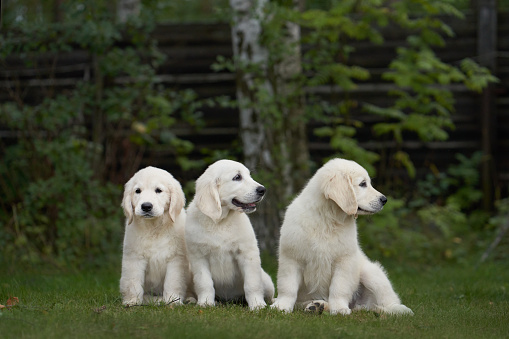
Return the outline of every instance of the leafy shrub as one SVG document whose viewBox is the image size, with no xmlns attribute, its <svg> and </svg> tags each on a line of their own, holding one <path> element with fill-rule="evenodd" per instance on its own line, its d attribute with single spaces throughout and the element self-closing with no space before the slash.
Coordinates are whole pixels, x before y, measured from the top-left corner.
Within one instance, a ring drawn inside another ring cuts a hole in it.
<svg viewBox="0 0 509 339">
<path fill-rule="evenodd" d="M 0 217 L 6 228 L 0 237 L 4 258 L 9 258 L 13 261 L 34 263 L 46 259 L 60 263 L 68 262 L 76 263 L 86 259 L 93 261 L 99 259 L 103 253 L 118 250 L 122 233 L 121 214 L 118 201 L 121 196 L 121 187 L 110 183 L 103 183 L 96 176 L 92 167 L 91 156 L 97 150 L 97 145 L 84 138 L 85 127 L 73 123 L 77 120 L 66 97 L 60 97 L 53 100 L 45 100 L 41 105 L 34 107 L 25 106 L 22 111 L 7 104 L 0 107 L 0 115 L 3 121 L 8 123 L 10 129 L 20 133 L 17 144 L 7 147 L 0 166 L 0 174 L 4 196 Z"/>
<path fill-rule="evenodd" d="M 309 87 L 327 86 L 330 94 L 321 96 L 308 95 L 309 117 L 327 125 L 314 130 L 317 136 L 330 138 L 331 147 L 337 152 L 338 156 L 355 160 L 368 169 L 371 174 L 375 173 L 375 163 L 380 160 L 404 167 L 411 178 L 415 178 L 416 172 L 412 159 L 401 147 L 404 139 L 413 135 L 425 142 L 446 140 L 450 129 L 455 128 L 451 116 L 455 101 L 449 85 L 456 83 L 462 84 L 473 91 L 479 92 L 491 82 L 499 81 L 488 70 L 469 59 L 462 60 L 459 67 L 440 61 L 434 50 L 445 45 L 444 36 L 453 36 L 455 32 L 443 21 L 444 15 L 462 18 L 463 14 L 447 1 L 404 1 L 390 2 L 374 0 L 361 1 L 349 0 L 333 3 L 328 10 L 311 9 L 302 13 L 299 23 L 308 30 L 303 36 L 303 41 L 309 48 L 305 49 L 303 66 L 309 78 L 304 84 Z M 396 48 L 396 56 L 381 77 L 386 83 L 395 85 L 389 93 L 386 107 L 378 106 L 367 100 L 357 100 L 352 93 L 359 84 L 371 77 L 370 71 L 352 63 L 350 56 L 355 50 L 354 41 L 361 41 L 374 46 L 384 44 L 386 29 L 391 25 L 406 33 L 406 45 Z M 356 136 L 363 124 L 357 117 L 361 112 L 378 118 L 372 129 L 373 139 L 392 138 L 398 146 L 384 155 L 385 159 L 359 145 Z"/>
<path fill-rule="evenodd" d="M 29 68 L 44 69 L 45 63 L 56 64 L 59 57 L 69 52 L 78 51 L 90 56 L 93 76 L 65 89 L 42 85 L 28 96 L 24 87 L 12 87 L 9 92 L 11 100 L 0 105 L 0 122 L 16 137 L 12 143 L 1 144 L 0 181 L 3 196 L 0 202 L 0 221 L 5 231 L 0 233 L 0 252 L 4 260 L 21 263 L 48 261 L 58 265 L 102 265 L 119 258 L 123 232 L 123 219 L 120 204 L 122 196 L 122 185 L 139 166 L 147 146 L 160 146 L 173 151 L 178 163 L 189 166 L 185 156 L 194 148 L 190 142 L 176 137 L 169 129 L 178 123 L 201 127 L 200 107 L 214 102 L 198 100 L 196 94 L 189 90 L 175 92 L 160 85 L 154 72 L 164 59 L 149 35 L 152 25 L 150 13 L 144 12 L 141 17 L 122 25 L 115 24 L 110 12 L 96 7 L 102 5 L 100 1 L 81 6 L 68 6 L 64 22 L 26 24 L 12 27 L 2 38 L 1 62 L 22 61 Z M 54 75 L 48 74 L 48 80 L 57 79 Z"/>
<path fill-rule="evenodd" d="M 450 166 L 446 171 L 428 175 L 425 180 L 419 182 L 416 191 L 407 199 L 389 197 L 388 202 L 383 211 L 370 217 L 362 217 L 358 219 L 360 239 L 367 252 L 375 258 L 387 257 L 398 258 L 404 257 L 406 261 L 432 263 L 442 260 L 461 261 L 466 259 L 470 255 L 479 251 L 485 242 L 480 240 L 488 236 L 487 227 L 490 215 L 477 209 L 482 196 L 479 186 L 479 170 L 482 154 L 477 152 L 469 158 L 460 154 L 456 156 L 458 163 Z"/>
</svg>

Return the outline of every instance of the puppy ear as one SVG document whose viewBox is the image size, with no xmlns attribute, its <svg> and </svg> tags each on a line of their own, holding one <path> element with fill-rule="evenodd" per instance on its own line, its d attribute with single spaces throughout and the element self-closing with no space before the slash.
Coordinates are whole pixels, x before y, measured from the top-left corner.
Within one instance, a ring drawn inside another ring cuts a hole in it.
<svg viewBox="0 0 509 339">
<path fill-rule="evenodd" d="M 220 219 L 222 213 L 221 202 L 219 196 L 218 185 L 218 181 L 210 178 L 204 177 L 206 178 L 200 177 L 196 182 L 196 190 L 195 199 L 197 206 L 200 210 L 203 213 L 212 219 L 216 222 Z"/>
<path fill-rule="evenodd" d="M 172 222 L 175 222 L 177 217 L 181 212 L 185 204 L 185 197 L 182 189 L 180 184 L 175 180 L 175 182 L 169 186 L 170 195 L 169 212 Z"/>
<path fill-rule="evenodd" d="M 358 207 L 356 196 L 354 191 L 352 182 L 350 176 L 340 173 L 334 173 L 333 176 L 325 180 L 323 187 L 322 187 L 325 197 L 334 201 L 343 211 L 349 215 L 353 215 L 357 213 Z"/>
<path fill-rule="evenodd" d="M 123 209 L 124 213 L 125 216 L 128 221 L 127 223 L 128 225 L 132 223 L 134 215 L 134 206 L 132 203 L 132 196 L 133 182 L 134 181 L 130 180 L 125 184 L 124 188 L 123 199 L 121 205 Z"/>
</svg>

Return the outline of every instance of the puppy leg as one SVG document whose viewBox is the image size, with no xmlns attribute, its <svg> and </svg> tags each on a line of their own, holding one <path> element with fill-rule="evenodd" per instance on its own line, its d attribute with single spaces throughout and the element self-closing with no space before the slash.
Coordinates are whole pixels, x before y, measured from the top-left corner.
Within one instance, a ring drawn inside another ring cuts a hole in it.
<svg viewBox="0 0 509 339">
<path fill-rule="evenodd" d="M 380 264 L 371 262 L 366 258 L 361 271 L 361 284 L 363 284 L 366 289 L 363 293 L 369 293 L 373 295 L 361 298 L 370 301 L 365 307 L 369 309 L 390 314 L 413 314 L 411 309 L 402 304 L 398 296 L 393 289 L 391 284 L 384 270 Z"/>
<path fill-rule="evenodd" d="M 211 275 L 210 268 L 208 261 L 204 258 L 200 258 L 198 259 L 192 260 L 191 269 L 192 271 L 195 290 L 198 298 L 197 304 L 201 306 L 215 306 L 215 294 L 214 283 Z"/>
<path fill-rule="evenodd" d="M 332 279 L 329 292 L 329 302 L 330 314 L 335 315 L 335 314 L 348 315 L 352 313 L 349 307 L 349 303 L 359 284 L 359 277 L 360 271 L 357 265 L 357 258 L 344 258 L 341 263 L 335 265 Z"/>
<path fill-rule="evenodd" d="M 168 263 L 166 269 L 166 274 L 164 283 L 163 298 L 164 303 L 171 303 L 175 304 L 180 305 L 185 301 L 186 289 L 186 264 L 182 258 L 177 258 Z"/>
<path fill-rule="evenodd" d="M 252 310 L 263 308 L 267 305 L 264 300 L 264 287 L 262 277 L 261 261 L 258 253 L 248 252 L 238 256 L 238 262 L 241 273 L 243 276 L 245 297 L 249 307 Z"/>
<path fill-rule="evenodd" d="M 147 265 L 147 261 L 134 255 L 124 255 L 122 259 L 122 270 L 120 282 L 120 292 L 121 292 L 124 305 L 141 305 L 143 302 L 144 287 L 145 273 Z"/>
<path fill-rule="evenodd" d="M 281 254 L 280 254 L 277 282 L 278 292 L 278 296 L 275 301 L 271 306 L 271 308 L 275 308 L 287 312 L 292 312 L 295 304 L 302 279 L 302 274 L 299 263 Z"/>
</svg>

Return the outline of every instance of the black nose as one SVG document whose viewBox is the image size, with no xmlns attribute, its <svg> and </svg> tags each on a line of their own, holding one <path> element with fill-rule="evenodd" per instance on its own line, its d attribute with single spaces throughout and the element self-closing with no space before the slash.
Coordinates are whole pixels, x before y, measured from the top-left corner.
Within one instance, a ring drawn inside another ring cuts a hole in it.
<svg viewBox="0 0 509 339">
<path fill-rule="evenodd" d="M 146 202 L 141 205 L 141 209 L 145 212 L 147 212 L 151 211 L 153 207 L 152 203 Z"/>
<path fill-rule="evenodd" d="M 256 189 L 256 191 L 259 196 L 263 196 L 265 194 L 266 190 L 267 189 L 263 186 L 258 186 Z"/>
<path fill-rule="evenodd" d="M 380 198 L 380 203 L 381 201 L 382 205 L 385 205 L 387 203 L 387 199 L 386 197 L 382 195 Z"/>
</svg>

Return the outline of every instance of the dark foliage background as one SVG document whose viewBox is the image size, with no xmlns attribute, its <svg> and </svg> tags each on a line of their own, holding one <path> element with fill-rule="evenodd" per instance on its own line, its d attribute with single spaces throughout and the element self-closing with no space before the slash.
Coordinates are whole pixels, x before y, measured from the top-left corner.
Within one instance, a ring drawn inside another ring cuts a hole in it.
<svg viewBox="0 0 509 339">
<path fill-rule="evenodd" d="M 230 157 L 242 161 L 238 145 L 231 150 L 217 149 L 203 150 L 201 159 L 189 156 L 194 147 L 193 143 L 175 133 L 179 129 L 199 130 L 204 127 L 202 109 L 218 106 L 235 106 L 234 98 L 200 98 L 193 90 L 168 88 L 158 81 L 157 72 L 165 57 L 149 34 L 159 20 L 176 19 L 193 20 L 205 17 L 217 20 L 218 15 L 209 1 L 192 1 L 180 6 L 163 2 L 145 1 L 141 15 L 122 24 L 116 23 L 114 3 L 105 1 L 77 2 L 11 1 L 3 7 L 3 28 L 0 37 L 0 61 L 2 68 L 17 67 L 36 72 L 35 80 L 41 83 L 57 79 L 52 69 L 59 57 L 84 49 L 92 60 L 91 77 L 58 91 L 52 86 L 42 86 L 38 95 L 28 95 L 28 89 L 19 85 L 20 78 L 8 78 L 8 98 L 0 103 L 0 125 L 10 138 L 0 138 L 0 226 L 0 260 L 10 266 L 48 263 L 60 267 L 94 267 L 118 264 L 123 236 L 123 216 L 120 206 L 123 184 L 139 167 L 148 149 L 163 148 L 174 157 L 186 179 L 186 173 L 198 173 L 208 164 L 221 157 Z M 419 179 L 412 174 L 412 163 L 407 154 L 395 151 L 394 158 L 413 180 L 412 190 L 389 181 L 378 189 L 388 193 L 390 202 L 381 214 L 358 219 L 362 243 L 369 256 L 424 263 L 440 260 L 460 262 L 469 260 L 484 251 L 507 220 L 509 200 L 499 199 L 494 210 L 481 209 L 480 167 L 483 154 L 457 155 L 447 170 L 431 172 Z M 393 72 L 387 76 L 390 81 L 410 84 L 418 95 L 410 98 L 400 91 L 393 107 L 365 106 L 368 113 L 387 118 L 387 122 L 378 126 L 373 133 L 391 135 L 396 141 L 406 135 L 400 131 L 407 129 L 424 139 L 445 140 L 444 130 L 454 126 L 447 112 L 453 105 L 451 95 L 443 91 L 430 91 L 422 85 L 443 81 L 468 83 L 479 90 L 494 78 L 471 61 L 453 68 L 433 58 L 426 44 L 440 39 L 430 31 L 427 36 L 414 39 L 415 45 L 403 51 L 394 62 Z M 323 24 L 344 12 L 345 7 L 335 7 L 337 12 L 317 11 L 337 3 L 309 2 L 302 23 L 322 34 L 309 35 L 308 42 L 320 47 L 306 56 L 316 62 L 306 67 L 315 75 L 302 81 L 302 86 L 319 86 L 333 83 L 347 89 L 366 76 L 364 69 L 338 63 L 334 56 L 338 53 L 347 55 L 348 51 L 326 50 L 333 28 Z M 326 102 L 310 97 L 308 109 L 323 112 L 312 116 L 323 124 L 315 133 L 330 140 L 334 153 L 328 156 L 347 156 L 363 164 L 374 174 L 379 156 L 362 148 L 356 141 L 356 119 L 347 119 L 351 101 Z M 352 22 L 346 24 L 353 38 L 378 39 L 377 33 L 360 22 Z M 420 61 L 427 56 L 425 67 L 433 71 L 425 75 L 410 73 L 408 66 Z M 509 246 L 505 235 L 493 256 L 497 259 L 507 259 Z M 265 39 L 273 48 L 281 28 L 275 23 Z M 437 106 L 425 108 L 426 95 L 438 103 L 439 115 L 429 115 Z M 182 182 L 189 201 L 193 192 L 193 180 Z M 274 101 L 261 91 L 257 97 L 269 107 Z M 408 118 L 407 111 L 415 107 L 423 120 Z M 224 69 L 232 64 L 221 58 L 215 68 Z M 228 2 L 221 2 L 219 17 L 224 18 Z M 339 69 L 345 77 L 328 77 Z M 287 19 L 288 12 L 281 10 L 278 14 Z M 262 178 L 268 173 L 253 173 Z"/>
</svg>

